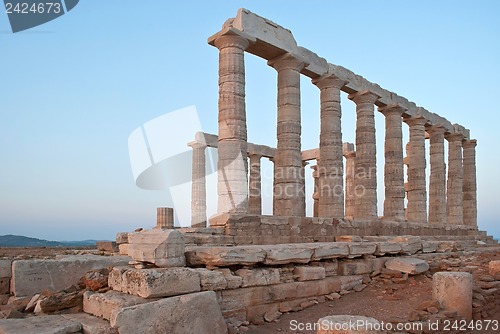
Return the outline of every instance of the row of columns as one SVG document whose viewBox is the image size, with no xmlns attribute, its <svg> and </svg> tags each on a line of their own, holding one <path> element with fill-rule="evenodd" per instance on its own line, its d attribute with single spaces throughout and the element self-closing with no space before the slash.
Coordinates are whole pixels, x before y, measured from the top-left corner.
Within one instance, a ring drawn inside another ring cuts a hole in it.
<svg viewBox="0 0 500 334">
<path fill-rule="evenodd" d="M 446 134 L 445 129 L 439 126 L 427 126 L 428 121 L 422 116 L 404 118 L 406 109 L 398 105 L 389 105 L 377 109 L 385 116 L 384 179 L 385 190 L 384 209 L 384 218 L 394 221 L 422 222 L 476 225 L 477 206 L 476 201 L 475 160 L 475 140 L 465 141 L 461 133 Z M 345 171 L 354 175 L 352 182 L 353 194 L 344 193 L 342 147 L 340 90 L 346 82 L 328 73 L 312 81 L 320 90 L 321 107 L 320 160 L 314 172 L 317 177 L 315 212 L 322 217 L 352 217 L 357 219 L 370 220 L 377 218 L 377 176 L 375 125 L 374 117 L 375 104 L 380 97 L 371 91 L 359 91 L 348 96 L 356 105 L 356 153 L 348 158 Z M 218 213 L 260 213 L 260 157 L 250 156 L 250 184 L 248 183 L 247 142 L 245 99 L 244 51 L 253 42 L 235 30 L 229 30 L 215 39 L 214 44 L 219 50 L 219 108 Z M 305 194 L 304 171 L 301 153 L 300 73 L 308 64 L 291 54 L 286 53 L 267 62 L 276 70 L 278 79 L 277 146 L 274 160 L 273 201 L 273 214 L 280 216 L 305 216 Z M 407 148 L 408 182 L 405 189 L 402 125 L 403 120 L 409 126 L 410 140 Z M 431 171 L 429 189 L 429 213 L 427 213 L 426 158 L 425 146 L 426 132 L 430 137 L 430 155 Z M 444 138 L 449 141 L 448 168 L 447 182 L 445 177 Z M 193 183 L 193 192 L 201 196 L 202 192 Z M 196 207 L 203 208 L 203 202 L 195 200 Z M 407 190 L 407 210 L 403 207 Z"/>
</svg>

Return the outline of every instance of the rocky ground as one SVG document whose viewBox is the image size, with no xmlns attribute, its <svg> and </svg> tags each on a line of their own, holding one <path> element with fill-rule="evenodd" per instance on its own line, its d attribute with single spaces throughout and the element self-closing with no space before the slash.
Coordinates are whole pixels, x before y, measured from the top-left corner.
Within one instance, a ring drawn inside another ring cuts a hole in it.
<svg viewBox="0 0 500 334">
<path fill-rule="evenodd" d="M 443 311 L 436 302 L 432 300 L 432 274 L 439 271 L 464 271 L 472 273 L 474 278 L 473 309 L 473 318 L 477 321 L 486 319 L 500 321 L 500 275 L 493 276 L 489 274 L 488 265 L 491 260 L 500 260 L 500 252 L 498 248 L 481 251 L 481 253 L 468 251 L 434 254 L 418 254 L 414 256 L 428 261 L 431 269 L 423 274 L 411 276 L 387 269 L 367 275 L 364 284 L 358 288 L 356 292 L 349 291 L 342 294 L 334 293 L 326 297 L 322 303 L 307 305 L 303 311 L 286 313 L 273 322 L 256 325 L 247 325 L 239 328 L 240 332 L 255 334 L 288 333 L 315 333 L 315 330 L 308 330 L 319 318 L 335 314 L 368 316 L 385 323 L 398 324 L 422 324 L 423 329 L 399 331 L 405 333 L 499 333 L 494 328 L 480 331 L 468 329 L 461 331 L 453 330 L 445 331 L 443 327 L 447 322 L 451 325 L 460 319 L 455 312 Z M 110 269 L 103 269 L 89 272 L 82 279 L 79 284 L 63 291 L 53 292 L 45 291 L 33 298 L 9 299 L 0 300 L 0 318 L 18 318 L 29 317 L 39 314 L 61 314 L 81 312 L 83 293 L 88 290 L 103 292 L 107 290 L 107 275 Z M 0 248 L 0 257 L 17 258 L 51 258 L 58 254 L 101 253 L 90 249 L 82 250 L 55 248 Z M 429 329 L 429 323 L 441 325 L 440 330 Z"/>
</svg>

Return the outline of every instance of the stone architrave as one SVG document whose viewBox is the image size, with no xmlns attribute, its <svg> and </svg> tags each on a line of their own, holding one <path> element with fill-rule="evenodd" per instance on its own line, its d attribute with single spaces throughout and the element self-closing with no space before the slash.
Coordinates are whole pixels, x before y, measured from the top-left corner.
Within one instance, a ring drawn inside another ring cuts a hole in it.
<svg viewBox="0 0 500 334">
<path fill-rule="evenodd" d="M 356 153 L 354 149 L 354 144 L 350 143 L 343 143 L 343 154 L 346 160 L 345 165 L 345 217 L 353 219 L 354 215 L 355 205 L 354 206 L 355 192 L 354 186 L 355 166 L 355 161 Z"/>
<path fill-rule="evenodd" d="M 408 193 L 407 216 L 409 222 L 427 223 L 427 201 L 426 178 L 425 138 L 425 125 L 427 121 L 425 118 L 418 116 L 405 120 L 410 129 L 410 136 L 408 158 L 409 156 L 408 175 Z"/>
<path fill-rule="evenodd" d="M 359 219 L 372 220 L 378 218 L 377 209 L 377 186 L 376 163 L 376 145 L 374 111 L 374 103 L 381 97 L 371 91 L 361 91 L 348 96 L 356 105 L 356 147 L 355 170 L 355 196 L 354 200 L 355 206 L 354 218 Z"/>
<path fill-rule="evenodd" d="M 470 226 L 477 227 L 477 195 L 476 172 L 476 153 L 475 148 L 477 144 L 476 140 L 463 141 L 463 216 L 464 224 Z"/>
<path fill-rule="evenodd" d="M 318 194 L 319 192 L 318 213 L 318 217 L 327 217 L 340 218 L 344 217 L 344 204 L 342 144 L 341 117 L 340 89 L 347 82 L 332 75 L 326 74 L 312 81 L 320 90 L 321 109 L 320 138 L 319 148 L 321 160 L 318 166 Z"/>
<path fill-rule="evenodd" d="M 192 142 L 188 144 L 192 149 L 192 182 L 191 205 L 191 227 L 206 227 L 207 218 L 206 213 L 207 209 L 206 200 L 206 159 L 205 155 L 206 143 Z"/>
<path fill-rule="evenodd" d="M 402 137 L 402 115 L 406 108 L 396 105 L 389 105 L 378 109 L 385 117 L 385 139 L 384 152 L 385 158 L 384 177 L 385 189 L 384 212 L 384 219 L 400 222 L 405 221 L 405 214 L 404 201 L 405 197 L 404 180 L 403 148 Z"/>
<path fill-rule="evenodd" d="M 444 153 L 444 138 L 445 128 L 441 126 L 432 126 L 427 129 L 430 137 L 430 171 L 429 194 L 429 214 L 428 218 L 429 224 L 445 224 L 446 220 L 446 167 Z"/>
<path fill-rule="evenodd" d="M 464 137 L 461 133 L 452 133 L 445 136 L 448 141 L 448 169 L 447 192 L 447 202 L 446 206 L 447 220 L 447 224 L 459 225 L 463 225 L 463 172 L 462 149 L 462 141 Z"/>
<path fill-rule="evenodd" d="M 303 178 L 303 171 L 301 147 L 301 119 L 300 96 L 300 72 L 307 64 L 291 54 L 287 53 L 268 61 L 268 65 L 272 66 L 278 73 L 278 88 L 277 137 L 277 147 L 274 161 L 273 214 L 279 216 L 288 216 L 305 217 L 305 192 Z"/>
<path fill-rule="evenodd" d="M 247 172 L 248 168 L 247 157 L 247 132 L 245 102 L 245 75 L 244 52 L 251 42 L 244 34 L 234 29 L 230 28 L 216 36 L 212 43 L 219 49 L 219 75 L 218 126 L 218 213 L 248 213 L 248 185 Z"/>
<path fill-rule="evenodd" d="M 249 155 L 250 165 L 250 170 L 249 177 L 250 175 L 249 188 L 249 214 L 262 215 L 262 205 L 261 172 L 261 156 L 253 154 Z"/>
</svg>

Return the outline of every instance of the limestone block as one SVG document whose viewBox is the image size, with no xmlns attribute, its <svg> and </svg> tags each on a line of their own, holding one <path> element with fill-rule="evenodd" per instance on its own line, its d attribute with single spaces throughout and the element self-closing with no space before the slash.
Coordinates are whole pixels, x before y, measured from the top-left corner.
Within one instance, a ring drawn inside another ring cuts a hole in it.
<svg viewBox="0 0 500 334">
<path fill-rule="evenodd" d="M 360 259 L 358 260 L 347 260 L 339 261 L 338 266 L 338 274 L 344 276 L 357 275 L 370 274 L 373 270 L 373 262 L 366 259 Z"/>
<path fill-rule="evenodd" d="M 373 254 L 376 250 L 377 247 L 375 243 L 369 242 L 352 242 L 354 243 L 349 243 L 349 257 L 352 257 L 365 255 L 369 255 Z"/>
<path fill-rule="evenodd" d="M 315 280 L 324 279 L 326 276 L 326 272 L 324 267 L 314 266 L 299 266 L 294 268 L 294 275 L 296 275 L 298 281 L 304 281 Z"/>
<path fill-rule="evenodd" d="M 108 256 L 86 255 L 72 255 L 70 256 L 61 256 L 56 259 L 36 260 L 17 260 L 13 262 L 12 269 L 13 275 L 11 283 L 11 292 L 16 296 L 24 296 L 33 295 L 45 289 L 55 291 L 64 289 L 74 284 L 77 284 L 81 277 L 88 271 L 114 266 L 125 265 L 130 261 L 130 258 L 125 256 Z"/>
<path fill-rule="evenodd" d="M 349 247 L 347 243 L 340 243 L 334 242 L 336 243 L 320 243 L 314 244 L 314 252 L 312 256 L 311 260 L 329 259 L 341 257 L 347 257 L 349 254 Z"/>
<path fill-rule="evenodd" d="M 402 250 L 402 246 L 400 243 L 392 242 L 376 242 L 376 250 L 373 255 L 382 256 L 386 254 L 397 254 L 401 252 Z"/>
<path fill-rule="evenodd" d="M 127 243 L 122 244 L 118 245 L 119 250 L 119 254 L 122 255 L 128 255 L 128 250 L 129 244 Z"/>
<path fill-rule="evenodd" d="M 97 241 L 96 244 L 97 249 L 101 251 L 114 252 L 118 252 L 118 247 L 115 241 Z"/>
<path fill-rule="evenodd" d="M 90 314 L 109 320 L 111 316 L 112 311 L 125 307 L 144 303 L 149 300 L 136 296 L 111 290 L 104 293 L 96 293 L 89 291 L 85 291 L 83 298 L 83 311 Z"/>
<path fill-rule="evenodd" d="M 214 270 L 223 274 L 227 282 L 227 289 L 235 289 L 241 287 L 242 283 L 242 278 L 233 274 L 230 269 L 226 268 L 221 268 L 223 269 L 218 269 Z"/>
<path fill-rule="evenodd" d="M 438 272 L 433 275 L 433 298 L 439 302 L 442 309 L 446 311 L 456 311 L 458 315 L 468 320 L 472 320 L 472 295 L 473 281 L 471 273 L 461 272 Z"/>
<path fill-rule="evenodd" d="M 280 277 L 278 268 L 264 269 L 258 268 L 256 269 L 240 269 L 235 272 L 237 276 L 242 277 L 242 287 L 261 286 L 276 284 L 280 283 Z"/>
<path fill-rule="evenodd" d="M 128 266 L 118 266 L 113 268 L 110 272 L 108 276 L 108 286 L 114 290 L 117 291 L 122 291 L 122 286 L 123 278 L 122 280 L 123 275 L 126 271 L 130 269 Z"/>
<path fill-rule="evenodd" d="M 451 252 L 455 250 L 456 250 L 456 242 L 454 241 L 439 241 L 438 245 L 437 252 Z"/>
<path fill-rule="evenodd" d="M 49 334 L 60 334 L 81 333 L 82 329 L 82 325 L 78 322 L 66 319 L 60 315 L 47 315 L 43 316 L 39 316 L 22 319 L 0 319 L 0 333 L 5 334 Z"/>
<path fill-rule="evenodd" d="M 127 244 L 129 242 L 128 239 L 128 232 L 120 232 L 116 234 L 116 244 L 118 245 L 123 244 Z"/>
<path fill-rule="evenodd" d="M 120 334 L 155 333 L 183 334 L 188 333 L 207 334 L 216 333 L 227 334 L 227 327 L 218 304 L 214 291 L 205 291 L 181 296 L 166 298 L 156 301 L 139 305 L 126 307 L 114 312 L 110 322 L 113 327 L 118 328 Z"/>
<path fill-rule="evenodd" d="M 376 319 L 362 316 L 344 315 L 333 315 L 320 318 L 318 321 L 318 327 L 317 334 L 375 334 L 380 332 L 376 330 L 376 328 L 380 328 L 380 323 Z"/>
<path fill-rule="evenodd" d="M 489 268 L 489 274 L 494 277 L 500 274 L 500 260 L 493 260 L 495 261 L 490 261 L 488 266 Z"/>
<path fill-rule="evenodd" d="M 214 290 L 214 291 L 227 289 L 228 283 L 224 274 L 225 273 L 215 270 L 210 270 L 202 268 L 198 268 L 200 269 L 196 269 L 197 273 L 199 274 L 201 287 L 202 290 Z"/>
<path fill-rule="evenodd" d="M 12 277 L 11 262 L 11 260 L 4 259 L 0 259 L 0 277 L 8 278 Z"/>
<path fill-rule="evenodd" d="M 354 275 L 350 276 L 341 276 L 339 277 L 340 281 L 340 288 L 345 291 L 350 290 L 357 286 L 362 284 L 363 282 L 363 276 L 359 275 Z"/>
<path fill-rule="evenodd" d="M 419 251 L 422 250 L 422 245 L 420 237 L 414 236 L 400 236 L 387 240 L 390 242 L 397 242 L 401 243 L 402 249 L 402 253 L 410 255 L 414 254 Z"/>
<path fill-rule="evenodd" d="M 400 257 L 398 258 L 394 258 L 386 261 L 385 266 L 386 268 L 410 274 L 418 274 L 429 270 L 429 264 L 425 261 L 420 259 L 414 258 L 404 258 Z"/>
<path fill-rule="evenodd" d="M 188 265 L 202 265 L 219 267 L 235 265 L 239 264 L 244 265 L 252 265 L 261 262 L 263 262 L 266 256 L 266 252 L 260 246 L 237 246 L 233 247 L 196 247 L 186 252 L 186 257 Z"/>
<path fill-rule="evenodd" d="M 422 252 L 425 253 L 432 253 L 437 251 L 438 249 L 439 241 L 422 240 Z"/>
<path fill-rule="evenodd" d="M 305 245 L 298 244 L 294 245 L 286 244 L 288 245 L 282 245 L 264 246 L 266 253 L 266 257 L 263 264 L 272 265 L 292 263 L 306 263 L 310 262 L 314 249 Z"/>
<path fill-rule="evenodd" d="M 172 229 L 154 229 L 154 230 L 135 232 L 137 233 L 129 233 L 128 238 L 129 242 L 128 253 L 134 260 L 139 261 L 149 262 L 153 263 L 159 267 L 166 267 L 185 266 L 185 244 L 183 236 L 180 232 Z"/>
<path fill-rule="evenodd" d="M 200 282 L 200 278 L 196 270 L 189 268 L 157 268 L 153 269 L 130 269 L 125 271 L 122 275 L 121 291 L 124 292 L 146 298 L 166 297 L 200 291 L 201 289 Z M 116 290 L 114 286 L 111 287 Z"/>
<path fill-rule="evenodd" d="M 283 284 L 268 286 L 261 286 L 241 288 L 240 289 L 226 290 L 221 291 L 219 303 L 222 311 L 238 310 L 247 307 L 273 301 L 273 298 L 277 300 L 281 299 L 285 291 L 291 293 L 295 296 L 296 290 L 294 283 L 287 283 Z"/>
<path fill-rule="evenodd" d="M 66 319 L 72 321 L 82 324 L 82 334 L 118 334 L 117 329 L 111 327 L 109 322 L 105 320 L 95 317 L 85 313 L 77 313 L 73 314 L 62 314 L 61 316 Z"/>
</svg>

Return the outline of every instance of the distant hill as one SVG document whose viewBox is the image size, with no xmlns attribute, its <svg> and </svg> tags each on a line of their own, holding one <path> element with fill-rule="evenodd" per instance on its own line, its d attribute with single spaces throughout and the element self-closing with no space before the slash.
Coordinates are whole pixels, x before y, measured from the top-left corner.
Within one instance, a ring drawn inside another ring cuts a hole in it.
<svg viewBox="0 0 500 334">
<path fill-rule="evenodd" d="M 70 241 L 51 241 L 40 239 L 23 236 L 13 235 L 4 235 L 0 237 L 0 247 L 68 247 L 91 246 L 95 246 L 96 240 Z"/>
</svg>

